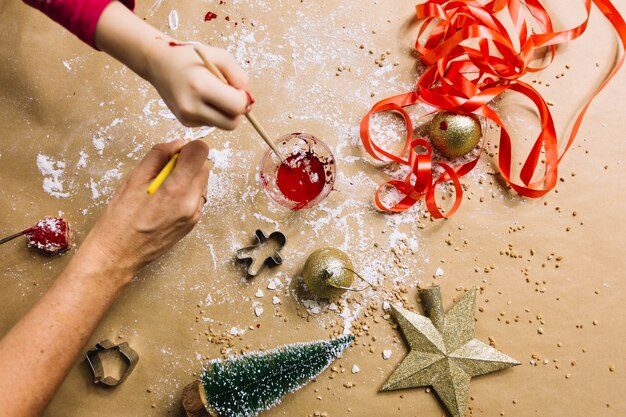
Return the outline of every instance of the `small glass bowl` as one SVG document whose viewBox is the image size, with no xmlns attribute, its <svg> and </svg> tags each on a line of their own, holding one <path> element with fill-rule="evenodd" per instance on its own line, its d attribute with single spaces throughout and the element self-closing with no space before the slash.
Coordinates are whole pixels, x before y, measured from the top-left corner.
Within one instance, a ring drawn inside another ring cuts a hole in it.
<svg viewBox="0 0 626 417">
<path fill-rule="evenodd" d="M 292 133 L 280 137 L 276 142 L 276 146 L 283 158 L 287 161 L 291 156 L 312 153 L 324 166 L 324 186 L 318 195 L 307 202 L 300 202 L 287 198 L 280 189 L 277 182 L 279 168 L 283 165 L 277 155 L 270 149 L 266 151 L 261 161 L 260 168 L 260 181 L 267 195 L 275 202 L 284 207 L 294 210 L 298 210 L 310 208 L 321 202 L 329 195 L 333 188 L 336 173 L 335 160 L 329 148 L 319 139 L 312 135 L 305 133 Z"/>
</svg>

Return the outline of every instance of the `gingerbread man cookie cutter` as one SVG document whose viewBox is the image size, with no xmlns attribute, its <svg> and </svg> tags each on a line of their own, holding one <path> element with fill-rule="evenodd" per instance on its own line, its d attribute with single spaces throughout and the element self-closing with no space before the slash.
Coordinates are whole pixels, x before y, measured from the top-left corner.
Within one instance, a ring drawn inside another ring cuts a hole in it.
<svg viewBox="0 0 626 417">
<path fill-rule="evenodd" d="M 94 349 L 90 350 L 86 353 L 86 359 L 94 375 L 94 384 L 100 383 L 107 386 L 112 387 L 119 385 L 125 380 L 135 367 L 139 359 L 139 355 L 131 348 L 127 342 L 123 342 L 119 344 L 115 344 L 107 339 L 96 344 Z M 121 359 L 125 365 L 125 369 L 119 378 L 109 375 L 105 375 L 104 367 L 100 356 L 101 352 L 110 350 L 117 351 Z"/>
<path fill-rule="evenodd" d="M 276 266 L 282 264 L 283 260 L 280 250 L 286 245 L 286 237 L 282 232 L 278 231 L 272 232 L 268 237 L 262 230 L 257 229 L 255 233 L 255 243 L 251 246 L 245 247 L 237 250 L 236 254 L 237 260 L 247 264 L 248 266 L 246 272 L 251 277 L 255 277 L 267 266 Z M 270 241 L 274 241 L 277 246 L 277 248 L 273 254 L 263 259 L 257 259 L 254 255 L 258 248 L 265 245 Z"/>
</svg>

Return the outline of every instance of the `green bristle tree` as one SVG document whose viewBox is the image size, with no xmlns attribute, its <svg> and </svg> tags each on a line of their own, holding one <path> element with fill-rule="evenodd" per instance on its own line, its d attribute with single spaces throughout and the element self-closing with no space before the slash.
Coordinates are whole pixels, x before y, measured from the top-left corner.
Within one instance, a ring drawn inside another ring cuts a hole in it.
<svg viewBox="0 0 626 417">
<path fill-rule="evenodd" d="M 224 417 L 251 417 L 279 403 L 286 394 L 296 391 L 316 377 L 334 361 L 351 343 L 355 337 L 351 335 L 346 335 L 332 340 L 289 345 L 269 351 L 251 353 L 225 360 L 213 360 L 203 367 L 201 381 L 206 397 L 207 407 L 213 415 Z"/>
</svg>

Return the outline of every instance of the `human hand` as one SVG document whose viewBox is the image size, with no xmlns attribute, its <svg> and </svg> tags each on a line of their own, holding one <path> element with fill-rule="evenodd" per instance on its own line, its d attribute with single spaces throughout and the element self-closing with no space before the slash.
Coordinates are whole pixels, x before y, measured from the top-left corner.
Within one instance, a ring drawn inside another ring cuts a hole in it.
<svg viewBox="0 0 626 417">
<path fill-rule="evenodd" d="M 239 125 L 242 115 L 250 110 L 250 98 L 246 91 L 248 84 L 248 76 L 231 55 L 224 50 L 197 44 L 193 45 L 169 41 L 156 46 L 151 46 L 147 53 L 147 65 L 145 77 L 156 89 L 175 116 L 186 126 L 211 125 L 227 130 L 233 130 Z M 195 45 L 201 48 L 213 63 L 217 66 L 228 81 L 227 85 L 210 73 L 194 50 Z"/>
<path fill-rule="evenodd" d="M 209 125 L 228 130 L 236 128 L 240 121 L 240 116 L 249 110 L 251 104 L 247 93 L 248 77 L 246 73 L 228 53 L 222 49 L 197 44 L 220 70 L 228 81 L 229 85 L 224 84 L 209 72 L 195 52 L 192 45 L 179 42 L 148 24 L 119 2 L 113 0 L 105 8 L 98 22 L 94 39 L 96 46 L 121 62 L 154 86 L 172 112 L 184 125 L 191 126 Z"/>
<path fill-rule="evenodd" d="M 209 165 L 207 161 L 208 147 L 204 142 L 194 141 L 185 145 L 182 140 L 155 145 L 134 170 L 125 179 L 78 251 L 88 254 L 87 259 L 100 265 L 105 269 L 122 272 L 121 276 L 127 281 L 142 267 L 160 257 L 191 230 L 199 220 L 206 199 Z M 175 168 L 155 194 L 151 196 L 145 192 L 149 184 L 176 152 L 181 152 Z"/>
</svg>

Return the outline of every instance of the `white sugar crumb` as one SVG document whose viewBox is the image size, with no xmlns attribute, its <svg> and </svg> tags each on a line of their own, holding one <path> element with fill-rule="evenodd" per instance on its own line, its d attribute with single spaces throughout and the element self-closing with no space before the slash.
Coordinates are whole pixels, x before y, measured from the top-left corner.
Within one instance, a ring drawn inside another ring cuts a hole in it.
<svg viewBox="0 0 626 417">
<path fill-rule="evenodd" d="M 92 200 L 96 200 L 100 198 L 100 193 L 98 189 L 97 183 L 91 177 L 89 187 L 90 187 L 92 198 Z"/>
<path fill-rule="evenodd" d="M 275 280 L 273 279 L 271 280 L 270 280 L 267 286 L 267 289 L 272 290 L 276 290 L 278 286 Z"/>
<path fill-rule="evenodd" d="M 352 366 L 351 370 L 352 374 L 356 374 L 360 372 L 361 369 L 360 369 L 358 365 L 357 366 L 356 364 Z"/>
<path fill-rule="evenodd" d="M 153 4 L 149 10 L 149 15 L 153 15 L 160 7 L 164 1 L 165 0 L 156 0 Z"/>
<path fill-rule="evenodd" d="M 122 174 L 120 170 L 121 164 L 118 164 L 118 167 L 106 171 L 98 181 L 92 177 L 89 184 L 93 201 L 97 201 L 102 197 L 111 197 L 114 193 L 122 177 Z"/>
<path fill-rule="evenodd" d="M 143 155 L 144 144 L 143 143 L 139 143 L 137 144 L 136 144 L 132 151 L 127 154 L 126 156 L 131 159 L 135 160 L 139 160 Z"/>
<path fill-rule="evenodd" d="M 144 105 L 143 110 L 143 118 L 149 126 L 154 126 L 158 125 L 160 121 L 167 120 L 176 120 L 175 116 L 169 109 L 163 100 L 159 99 L 151 99 Z"/>
<path fill-rule="evenodd" d="M 232 161 L 234 160 L 232 148 L 225 148 L 221 150 L 215 149 L 211 149 L 209 153 L 209 159 L 211 160 L 214 169 L 222 169 L 224 170 L 232 168 Z"/>
<path fill-rule="evenodd" d="M 226 36 L 222 36 L 223 45 L 226 45 L 226 49 L 238 62 L 242 68 L 258 73 L 262 72 L 263 70 L 275 68 L 285 61 L 285 57 L 271 52 L 280 48 L 274 48 L 270 45 L 269 40 L 264 33 L 267 33 L 267 25 L 256 25 L 256 32 L 243 27 L 236 33 Z M 263 38 L 257 38 L 257 34 L 261 34 Z"/>
<path fill-rule="evenodd" d="M 59 219 L 55 218 L 49 218 L 45 220 L 44 221 L 47 227 L 51 232 L 56 233 L 61 231 L 60 226 L 61 222 Z"/>
<path fill-rule="evenodd" d="M 246 332 L 245 329 L 242 329 L 234 326 L 230 329 L 229 333 L 234 336 L 238 336 L 242 335 Z"/>
<path fill-rule="evenodd" d="M 99 155 L 103 155 L 103 153 L 105 146 L 105 139 L 96 135 L 92 138 L 92 142 L 94 147 Z"/>
<path fill-rule="evenodd" d="M 101 156 L 103 155 L 107 142 L 111 140 L 112 136 L 109 134 L 109 130 L 115 127 L 123 122 L 125 120 L 122 118 L 116 118 L 107 126 L 99 128 L 92 138 L 92 143 L 98 154 Z"/>
<path fill-rule="evenodd" d="M 204 304 L 205 306 L 209 306 L 213 304 L 213 299 L 210 292 L 209 292 L 205 298 Z"/>
<path fill-rule="evenodd" d="M 256 317 L 260 317 L 263 314 L 264 310 L 262 307 L 256 307 L 254 308 L 254 312 L 256 316 Z"/>
<path fill-rule="evenodd" d="M 230 173 L 217 170 L 211 172 L 208 182 L 207 195 L 209 207 L 216 210 L 221 209 L 232 208 L 231 201 L 237 199 L 240 194 L 240 191 L 235 184 L 233 180 L 235 175 Z"/>
<path fill-rule="evenodd" d="M 388 360 L 392 355 L 392 351 L 390 350 L 385 350 L 382 352 L 382 356 L 384 360 Z"/>
<path fill-rule="evenodd" d="M 255 294 L 255 297 L 260 298 L 261 298 L 265 295 L 264 294 L 263 290 L 259 289 L 258 289 Z"/>
<path fill-rule="evenodd" d="M 171 30 L 175 30 L 178 29 L 179 25 L 179 18 L 178 14 L 176 10 L 172 10 L 169 14 L 168 19 L 168 24 Z"/>
<path fill-rule="evenodd" d="M 350 304 L 344 300 L 343 309 L 340 314 L 340 315 L 343 320 L 344 329 L 343 330 L 343 334 L 346 335 L 351 333 L 352 324 L 356 319 L 359 315 L 363 307 L 360 303 L 354 302 Z"/>
<path fill-rule="evenodd" d="M 384 301 L 383 304 L 383 308 L 385 311 L 389 311 L 391 307 L 390 303 L 388 301 Z"/>
<path fill-rule="evenodd" d="M 42 185 L 45 192 L 56 198 L 69 198 L 70 193 L 64 191 L 64 181 L 62 177 L 65 171 L 66 165 L 64 161 L 57 161 L 48 156 L 41 154 L 39 154 L 36 159 L 37 166 L 42 176 L 44 177 Z"/>
<path fill-rule="evenodd" d="M 281 302 L 280 298 L 277 296 L 273 296 L 272 299 L 272 304 L 275 305 L 280 304 Z"/>
<path fill-rule="evenodd" d="M 183 136 L 184 140 L 196 140 L 200 139 L 205 138 L 211 134 L 216 128 L 212 126 L 203 126 L 195 129 L 191 128 L 185 128 L 184 130 L 185 132 Z"/>
<path fill-rule="evenodd" d="M 434 275 L 437 277 L 443 276 L 444 274 L 444 270 L 440 267 L 439 266 L 436 270 Z"/>
<path fill-rule="evenodd" d="M 254 213 L 254 217 L 259 220 L 266 222 L 266 223 L 274 225 L 276 229 L 279 229 L 280 227 L 279 223 L 271 218 L 267 216 L 263 215 L 259 213 Z"/>
<path fill-rule="evenodd" d="M 78 169 L 85 168 L 87 165 L 88 160 L 89 156 L 87 153 L 81 150 L 79 153 L 79 160 L 76 165 L 77 170 Z"/>
<path fill-rule="evenodd" d="M 306 307 L 308 312 L 311 314 L 319 314 L 321 311 L 321 307 L 319 303 L 317 301 L 313 300 L 303 300 L 302 302 L 305 307 Z"/>
</svg>

